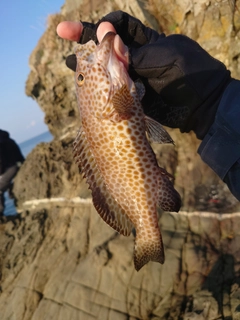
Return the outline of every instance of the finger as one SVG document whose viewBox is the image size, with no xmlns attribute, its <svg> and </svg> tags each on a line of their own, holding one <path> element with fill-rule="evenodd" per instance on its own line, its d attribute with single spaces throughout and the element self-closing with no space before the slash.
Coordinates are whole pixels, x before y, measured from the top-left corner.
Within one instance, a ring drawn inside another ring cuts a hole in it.
<svg viewBox="0 0 240 320">
<path fill-rule="evenodd" d="M 125 46 L 123 42 L 119 36 L 120 35 L 116 35 L 114 39 L 114 47 L 115 53 L 117 56 L 119 61 L 121 61 L 124 65 L 126 69 L 128 69 L 129 59 L 128 49 L 127 46 Z"/>
<path fill-rule="evenodd" d="M 59 23 L 56 30 L 58 35 L 62 38 L 65 39 L 73 41 L 79 41 L 80 38 L 82 33 L 83 27 L 82 23 L 80 22 L 64 21 L 60 23 Z"/>
<path fill-rule="evenodd" d="M 117 34 L 114 40 L 114 49 L 116 54 L 118 58 L 124 65 L 127 70 L 128 66 L 128 49 L 124 44 L 120 37 Z M 109 32 L 117 33 L 114 27 L 111 23 L 107 22 L 102 22 L 99 26 L 96 33 L 97 35 L 98 41 L 101 42 L 105 35 Z"/>
<path fill-rule="evenodd" d="M 116 33 L 116 31 L 113 25 L 109 22 L 102 22 L 99 26 L 96 33 L 97 35 L 98 41 L 101 42 L 105 35 L 106 34 L 109 32 L 113 32 Z"/>
</svg>

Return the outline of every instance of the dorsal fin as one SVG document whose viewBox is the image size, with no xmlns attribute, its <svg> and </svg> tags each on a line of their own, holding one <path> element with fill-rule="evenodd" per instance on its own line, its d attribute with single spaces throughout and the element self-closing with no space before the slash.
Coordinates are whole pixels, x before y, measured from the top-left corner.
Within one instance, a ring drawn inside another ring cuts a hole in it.
<svg viewBox="0 0 240 320">
<path fill-rule="evenodd" d="M 132 223 L 129 219 L 125 212 L 122 208 L 111 195 L 108 190 L 97 167 L 95 160 L 90 149 L 84 132 L 80 130 L 74 142 L 74 157 L 80 169 L 83 173 L 90 188 L 92 192 L 93 203 L 97 211 L 103 220 L 116 231 L 125 236 L 129 236 L 131 232 L 133 227 Z"/>
</svg>

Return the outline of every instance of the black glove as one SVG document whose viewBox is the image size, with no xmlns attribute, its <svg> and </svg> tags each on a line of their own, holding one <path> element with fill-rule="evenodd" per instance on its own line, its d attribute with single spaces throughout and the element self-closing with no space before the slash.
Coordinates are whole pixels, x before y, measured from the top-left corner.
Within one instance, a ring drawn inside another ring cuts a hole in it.
<svg viewBox="0 0 240 320">
<path fill-rule="evenodd" d="M 97 43 L 96 32 L 97 28 L 101 22 L 106 21 L 111 22 L 125 44 L 129 47 L 130 58 L 129 71 L 129 75 L 133 80 L 140 79 L 144 84 L 146 89 L 146 93 L 142 101 L 143 108 L 145 113 L 159 122 L 164 125 L 175 128 L 179 128 L 183 132 L 194 131 L 199 139 L 203 139 L 214 120 L 215 115 L 222 95 L 224 90 L 231 80 L 230 73 L 226 68 L 224 64 L 210 56 L 204 49 L 194 41 L 187 37 L 182 35 L 171 35 L 166 37 L 165 34 L 159 34 L 155 31 L 145 26 L 137 19 L 120 10 L 107 15 L 96 24 L 83 22 L 84 28 L 79 43 L 85 43 L 92 39 Z M 76 59 L 74 55 L 67 57 L 66 65 L 75 71 L 76 67 Z"/>
</svg>

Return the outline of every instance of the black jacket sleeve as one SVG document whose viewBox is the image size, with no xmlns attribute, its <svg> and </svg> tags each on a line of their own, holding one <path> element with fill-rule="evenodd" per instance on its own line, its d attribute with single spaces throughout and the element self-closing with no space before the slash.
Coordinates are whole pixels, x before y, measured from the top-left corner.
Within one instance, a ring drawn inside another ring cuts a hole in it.
<svg viewBox="0 0 240 320">
<path fill-rule="evenodd" d="M 198 152 L 205 163 L 206 162 L 228 186 L 234 196 L 240 201 L 240 81 L 233 79 L 226 89 L 221 100 L 214 122 L 209 131 L 203 140 L 199 148 Z"/>
</svg>

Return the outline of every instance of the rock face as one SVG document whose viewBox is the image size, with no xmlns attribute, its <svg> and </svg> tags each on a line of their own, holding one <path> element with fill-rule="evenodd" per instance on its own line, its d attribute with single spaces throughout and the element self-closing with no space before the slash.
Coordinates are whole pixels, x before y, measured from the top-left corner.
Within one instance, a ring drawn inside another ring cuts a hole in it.
<svg viewBox="0 0 240 320">
<path fill-rule="evenodd" d="M 34 204 L 36 209 L 30 208 L 19 219 L 7 224 L 1 237 L 2 271 L 2 291 L 0 299 L 0 319 L 70 319 L 219 319 L 240 319 L 240 309 L 239 267 L 240 261 L 239 247 L 240 239 L 240 214 L 219 215 L 201 212 L 173 214 L 163 213 L 160 220 L 166 252 L 166 260 L 164 265 L 150 262 L 139 272 L 135 271 L 132 257 L 134 238 L 120 236 L 105 224 L 96 213 L 90 201 L 82 199 L 78 200 Z"/>
<path fill-rule="evenodd" d="M 204 165 L 196 152 L 199 143 L 193 134 L 181 134 L 176 130 L 169 130 L 177 146 L 153 146 L 160 164 L 176 177 L 175 184 L 183 199 L 182 211 L 178 214 L 159 212 L 160 222 L 167 257 L 164 265 L 150 262 L 139 273 L 134 270 L 132 255 L 135 235 L 124 237 L 117 234 L 101 220 L 92 205 L 90 193 L 72 158 L 72 144 L 80 123 L 76 102 L 73 73 L 65 67 L 65 57 L 72 52 L 74 45 L 57 37 L 55 30 L 58 23 L 64 20 L 75 20 L 96 21 L 105 14 L 113 10 L 120 9 L 133 14 L 151 27 L 166 33 L 183 33 L 195 39 L 214 56 L 228 65 L 234 77 L 240 78 L 240 13 L 224 1 L 188 1 L 150 0 L 146 2 L 136 1 L 79 1 L 67 0 L 60 13 L 49 18 L 49 26 L 30 57 L 31 71 L 26 84 L 26 93 L 36 99 L 45 113 L 45 121 L 54 137 L 53 142 L 40 144 L 30 153 L 15 180 L 14 191 L 21 214 L 0 225 L 0 274 L 1 280 L 0 303 L 0 320 L 75 319 L 240 319 L 240 208 L 238 202 L 210 169 Z"/>
</svg>

